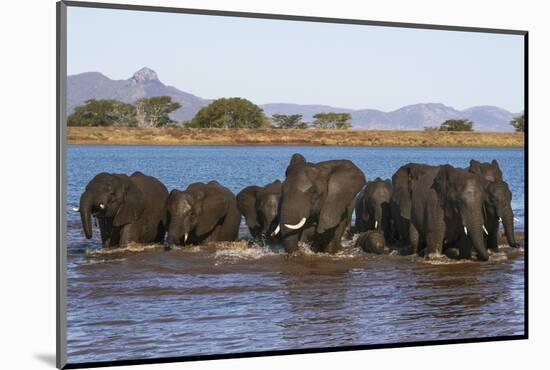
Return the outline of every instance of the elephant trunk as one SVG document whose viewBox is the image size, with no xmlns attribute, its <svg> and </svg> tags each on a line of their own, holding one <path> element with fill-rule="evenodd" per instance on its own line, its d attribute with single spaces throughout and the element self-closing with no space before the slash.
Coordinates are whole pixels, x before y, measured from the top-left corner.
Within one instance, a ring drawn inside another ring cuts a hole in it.
<svg viewBox="0 0 550 370">
<path fill-rule="evenodd" d="M 473 217 L 465 223 L 465 231 L 470 239 L 473 247 L 476 250 L 478 259 L 484 261 L 488 260 L 489 256 L 488 255 L 487 249 L 485 244 L 483 224 L 483 219 L 480 214 L 476 217 Z"/>
<path fill-rule="evenodd" d="M 270 211 L 265 214 L 263 218 L 262 233 L 265 235 L 269 235 L 269 233 L 273 230 L 271 230 L 275 220 L 277 218 L 277 214 L 276 210 L 274 211 Z"/>
<path fill-rule="evenodd" d="M 184 219 L 178 218 L 171 218 L 170 222 L 167 235 L 165 244 L 167 247 L 171 247 L 181 242 L 184 245 L 187 241 L 189 236 L 190 230 L 190 226 L 188 221 Z"/>
<path fill-rule="evenodd" d="M 299 234 L 297 233 L 293 233 L 295 234 L 287 235 L 285 236 L 283 242 L 284 248 L 286 253 L 291 254 L 297 251 L 298 249 Z"/>
<path fill-rule="evenodd" d="M 91 221 L 92 213 L 93 199 L 92 195 L 87 191 L 82 194 L 80 201 L 80 205 L 79 209 L 83 228 L 85 235 L 87 239 L 92 239 L 92 219 Z"/>
<path fill-rule="evenodd" d="M 509 207 L 507 210 L 503 212 L 501 217 L 504 230 L 509 246 L 512 247 L 517 248 L 518 246 L 517 242 L 516 242 L 514 234 L 514 226 L 513 213 L 512 211 Z"/>
</svg>

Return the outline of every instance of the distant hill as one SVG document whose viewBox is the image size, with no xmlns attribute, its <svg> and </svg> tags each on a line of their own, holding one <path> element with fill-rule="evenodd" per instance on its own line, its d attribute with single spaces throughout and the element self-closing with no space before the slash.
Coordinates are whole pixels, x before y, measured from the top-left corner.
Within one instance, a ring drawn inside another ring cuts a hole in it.
<svg viewBox="0 0 550 370">
<path fill-rule="evenodd" d="M 188 93 L 181 91 L 174 87 L 163 84 L 158 78 L 156 73 L 152 70 L 145 67 L 136 72 L 132 77 L 126 80 L 112 80 L 98 72 L 88 72 L 80 74 L 68 76 L 67 83 L 67 105 L 69 113 L 77 106 L 89 99 L 115 99 L 129 103 L 133 103 L 138 100 L 145 97 L 158 96 L 164 95 L 171 96 L 173 100 L 178 102 L 183 106 L 179 109 L 171 114 L 172 118 L 178 121 L 185 120 L 192 118 L 201 107 L 209 104 L 211 100 L 203 99 Z"/>
<path fill-rule="evenodd" d="M 449 106 L 439 103 L 423 103 L 406 106 L 393 111 L 388 112 L 372 109 L 361 109 L 357 110 L 320 105 L 304 105 L 285 103 L 272 103 L 260 105 L 268 116 L 275 114 L 301 114 L 306 122 L 311 122 L 314 114 L 321 112 L 332 112 L 351 113 L 353 128 L 395 130 L 421 130 L 425 127 L 439 126 L 443 121 L 453 118 L 466 118 L 474 121 L 474 129 L 478 131 L 513 131 L 510 120 L 521 113 L 513 113 L 501 108 L 493 106 L 476 106 L 461 111 Z M 112 80 L 98 72 L 89 72 L 68 76 L 67 89 L 68 109 L 69 113 L 77 106 L 89 99 L 115 99 L 130 103 L 144 97 L 164 95 L 170 96 L 183 106 L 171 114 L 172 119 L 179 121 L 191 119 L 201 107 L 209 104 L 213 100 L 201 98 L 162 83 L 155 72 L 145 66 L 127 80 Z"/>
</svg>

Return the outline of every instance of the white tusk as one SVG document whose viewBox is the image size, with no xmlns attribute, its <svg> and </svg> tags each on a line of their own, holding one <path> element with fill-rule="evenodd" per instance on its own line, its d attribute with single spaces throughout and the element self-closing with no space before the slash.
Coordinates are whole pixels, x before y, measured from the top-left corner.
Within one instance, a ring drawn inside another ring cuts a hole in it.
<svg viewBox="0 0 550 370">
<path fill-rule="evenodd" d="M 514 221 L 519 222 L 519 219 L 515 217 L 513 217 Z"/>
<path fill-rule="evenodd" d="M 188 233 L 185 233 L 184 236 L 184 243 L 187 241 L 188 237 Z"/>
<path fill-rule="evenodd" d="M 306 217 L 302 218 L 300 222 L 295 225 L 288 224 L 284 224 L 284 226 L 290 229 L 295 230 L 299 229 L 304 226 L 304 225 L 306 221 Z"/>
<path fill-rule="evenodd" d="M 276 229 L 271 233 L 271 236 L 274 236 L 278 234 L 280 230 L 280 225 L 277 225 Z"/>
<path fill-rule="evenodd" d="M 71 209 L 75 212 L 79 212 L 79 207 L 74 207 Z"/>
<path fill-rule="evenodd" d="M 468 231 L 466 226 L 464 226 L 464 232 L 466 236 L 468 235 Z"/>
<path fill-rule="evenodd" d="M 501 224 L 502 223 L 502 219 L 500 216 L 498 220 Z"/>
<path fill-rule="evenodd" d="M 489 236 L 489 234 L 485 226 L 486 225 L 482 225 L 483 230 L 487 236 L 488 234 Z"/>
<path fill-rule="evenodd" d="M 105 209 L 105 205 L 101 203 L 100 202 L 99 206 L 101 209 Z"/>
<path fill-rule="evenodd" d="M 375 225 L 374 226 L 375 230 L 377 230 L 378 222 L 379 221 L 375 221 Z"/>
</svg>

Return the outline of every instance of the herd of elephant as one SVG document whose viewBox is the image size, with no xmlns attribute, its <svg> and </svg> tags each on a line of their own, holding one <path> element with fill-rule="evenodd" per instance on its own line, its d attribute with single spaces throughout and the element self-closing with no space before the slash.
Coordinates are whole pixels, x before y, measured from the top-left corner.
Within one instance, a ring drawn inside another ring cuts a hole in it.
<svg viewBox="0 0 550 370">
<path fill-rule="evenodd" d="M 392 244 L 403 246 L 412 254 L 419 254 L 429 258 L 444 254 L 452 258 L 472 258 L 473 250 L 478 260 L 488 260 L 488 249 L 497 250 L 499 223 L 503 225 L 508 244 L 512 247 L 518 246 L 514 238 L 514 217 L 511 206 L 512 195 L 496 160 L 488 164 L 472 160 L 468 169 L 456 168 L 449 165 L 406 164 L 398 169 L 390 180 L 377 179 L 367 182 L 364 174 L 351 160 L 331 160 L 310 164 L 301 154 L 293 154 L 287 168 L 284 181 L 277 180 L 264 186 L 248 186 L 236 195 L 216 181 L 190 184 L 184 191 L 176 190 L 170 191 L 156 178 L 136 172 L 131 175 L 100 173 L 89 182 L 80 199 L 80 206 L 74 210 L 80 212 L 84 232 L 87 239 L 92 239 L 92 218 L 97 219 L 103 247 L 122 246 L 132 243 L 164 243 L 167 248 L 179 245 L 194 245 L 212 242 L 237 240 L 242 215 L 253 238 L 262 240 L 270 245 L 282 244 L 288 254 L 298 251 L 299 242 L 307 242 L 315 252 L 337 253 L 341 248 L 341 241 L 352 227 L 352 214 L 355 210 L 355 232 L 361 233 L 355 243 L 367 252 L 382 253 L 385 245 Z"/>
</svg>

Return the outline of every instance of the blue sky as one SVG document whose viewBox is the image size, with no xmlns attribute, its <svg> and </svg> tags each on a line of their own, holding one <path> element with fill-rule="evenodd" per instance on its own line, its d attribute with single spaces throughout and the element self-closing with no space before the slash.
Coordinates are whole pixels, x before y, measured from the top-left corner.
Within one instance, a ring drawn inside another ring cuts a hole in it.
<svg viewBox="0 0 550 370">
<path fill-rule="evenodd" d="M 439 102 L 461 109 L 478 105 L 495 105 L 517 113 L 523 110 L 524 69 L 523 36 L 318 23 L 285 21 L 68 7 L 68 75 L 97 70 L 112 79 L 126 79 L 143 66 L 154 69 L 162 82 L 204 98 L 240 96 L 259 104 L 281 102 L 304 104 L 323 104 L 347 108 L 369 108 L 390 111 L 406 105 L 427 102 Z"/>
</svg>

